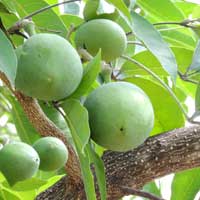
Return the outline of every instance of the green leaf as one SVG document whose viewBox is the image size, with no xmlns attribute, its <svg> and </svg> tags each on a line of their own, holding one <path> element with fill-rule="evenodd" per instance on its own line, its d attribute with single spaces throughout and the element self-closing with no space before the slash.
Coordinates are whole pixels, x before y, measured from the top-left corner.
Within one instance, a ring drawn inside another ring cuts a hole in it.
<svg viewBox="0 0 200 200">
<path fill-rule="evenodd" d="M 22 141 L 29 144 L 33 144 L 36 140 L 40 138 L 40 136 L 36 130 L 34 128 L 28 119 L 23 110 L 21 106 L 17 100 L 12 97 L 9 98 L 9 99 L 12 104 L 12 114 L 13 120 L 15 124 L 16 130 L 17 128 L 17 133 L 21 140 Z"/>
<path fill-rule="evenodd" d="M 146 46 L 155 56 L 159 61 L 163 67 L 169 74 L 174 82 L 175 82 L 177 74 L 177 66 L 174 54 L 173 53 L 166 42 L 163 40 L 159 32 L 154 28 L 152 24 L 151 24 L 145 19 L 141 16 L 135 13 L 136 12 L 131 12 L 132 20 L 132 30 L 135 34 Z"/>
<path fill-rule="evenodd" d="M 39 194 L 44 191 L 48 188 L 50 187 L 60 180 L 63 176 L 64 175 L 52 175 L 52 177 L 48 179 L 46 184 L 42 185 L 37 191 L 37 194 Z"/>
<path fill-rule="evenodd" d="M 31 178 L 24 181 L 21 181 L 17 183 L 12 187 L 9 186 L 7 182 L 3 185 L 6 186 L 8 188 L 12 189 L 10 190 L 19 191 L 24 191 L 37 189 L 43 185 L 47 183 L 47 181 L 36 178 Z"/>
<path fill-rule="evenodd" d="M 125 81 L 133 83 L 140 87 L 147 94 L 151 101 L 154 109 L 155 119 L 154 128 L 150 135 L 152 135 L 167 131 L 184 126 L 185 122 L 185 120 L 182 112 L 179 107 L 174 100 L 169 94 L 167 90 L 153 81 L 142 78 L 138 78 L 134 77 L 136 78 L 131 78 L 125 79 Z"/>
<path fill-rule="evenodd" d="M 185 19 L 185 17 L 182 12 L 178 9 L 172 1 L 168 0 L 159 1 L 157 0 L 150 0 L 152 1 L 146 0 L 138 0 L 137 2 L 141 8 L 145 10 L 149 15 L 153 16 L 156 20 L 169 21 L 180 21 Z"/>
<path fill-rule="evenodd" d="M 10 13 L 9 9 L 7 9 L 7 8 L 0 0 L 0 13 Z"/>
<path fill-rule="evenodd" d="M 72 99 L 68 99 L 70 100 L 63 101 L 65 102 L 61 105 L 68 118 L 70 119 L 70 125 L 76 129 L 74 131 L 70 130 L 73 132 L 77 133 L 76 134 L 71 136 L 74 138 L 72 139 L 77 141 L 75 142 L 80 145 L 80 148 L 82 152 L 89 140 L 90 136 L 90 130 L 88 120 L 88 114 L 86 108 L 82 106 L 78 100 Z"/>
<path fill-rule="evenodd" d="M 101 200 L 106 200 L 106 180 L 104 164 L 102 160 L 96 152 L 92 148 L 90 144 L 88 144 L 86 148 L 87 148 L 90 156 L 91 162 L 92 163 L 94 164 L 95 170 L 96 175 L 99 188 L 101 196 Z"/>
<path fill-rule="evenodd" d="M 125 15 L 126 21 L 127 23 L 131 18 L 130 13 L 127 7 L 126 6 L 126 5 L 123 0 L 109 0 L 107 1 L 111 3 L 119 10 L 119 12 L 120 10 L 123 15 L 124 17 Z"/>
<path fill-rule="evenodd" d="M 0 190 L 3 195 L 2 195 L 4 200 L 22 200 L 19 195 L 15 192 L 14 192 L 11 190 L 5 187 L 0 187 Z"/>
<path fill-rule="evenodd" d="M 67 13 L 75 15 L 79 15 L 80 11 L 80 3 L 75 2 L 71 2 L 71 3 L 64 4 L 64 13 Z"/>
<path fill-rule="evenodd" d="M 16 11 L 14 6 L 12 2 L 13 1 L 1 0 L 0 1 L 0 12 L 7 13 L 15 13 L 16 15 Z"/>
<path fill-rule="evenodd" d="M 48 32 L 48 30 L 59 31 L 59 35 L 65 37 L 67 33 L 67 30 L 63 22 L 53 9 L 49 9 L 44 12 L 41 13 L 32 17 L 32 19 L 35 23 L 36 25 L 36 29 L 37 27 L 43 32 Z M 14 1 L 16 0 L 11 0 L 15 5 L 17 11 L 21 18 L 27 16 L 27 15 L 40 9 L 49 5 L 46 1 L 42 0 L 28 0 L 30 1 L 24 0 L 20 0 Z"/>
<path fill-rule="evenodd" d="M 69 129 L 65 121 L 65 120 L 61 114 L 56 108 L 51 105 L 49 105 L 45 102 L 39 101 L 40 106 L 48 118 L 59 128 L 68 136 L 70 131 L 69 130 Z"/>
<path fill-rule="evenodd" d="M 80 24 L 84 23 L 84 20 L 81 18 L 77 16 L 68 14 L 63 14 L 60 16 L 67 28 L 70 28 L 71 24 L 72 25 L 75 27 L 79 26 Z"/>
<path fill-rule="evenodd" d="M 170 46 L 180 47 L 188 49 L 194 50 L 194 49 L 196 45 L 196 40 L 193 35 L 191 30 L 184 31 L 184 32 L 179 30 L 171 29 L 171 31 L 169 27 L 168 31 L 167 29 L 165 30 L 160 29 L 159 31 L 162 35 L 165 40 L 169 43 L 170 43 Z"/>
<path fill-rule="evenodd" d="M 197 169 L 193 169 L 178 173 L 175 176 L 172 183 L 172 190 L 171 200 L 183 199 L 184 200 L 190 200 L 194 199 L 196 195 L 199 191 L 200 185 L 200 168 L 195 168 Z"/>
<path fill-rule="evenodd" d="M 199 57 L 200 53 L 200 39 L 197 44 L 196 48 L 194 52 L 192 62 L 189 68 L 189 70 L 200 70 L 200 55 Z"/>
<path fill-rule="evenodd" d="M 152 71 L 158 75 L 162 76 L 166 76 L 168 75 L 154 55 L 148 50 L 146 50 L 136 54 L 132 57 L 133 59 L 138 61 L 148 67 Z M 175 56 L 178 67 L 180 72 L 185 73 L 186 70 L 189 65 L 190 65 L 192 57 L 193 52 L 192 50 L 184 49 L 186 48 L 173 47 L 172 50 Z M 150 75 L 142 69 L 140 68 L 135 64 L 131 63 L 128 61 L 126 61 L 123 65 L 121 69 L 121 72 L 127 76 L 129 77 L 135 75 Z"/>
<path fill-rule="evenodd" d="M 62 107 L 66 115 L 65 118 L 71 131 L 71 134 L 74 141 L 79 158 L 80 162 L 82 175 L 87 198 L 89 200 L 96 200 L 95 189 L 93 176 L 90 167 L 90 160 L 88 152 L 86 148 L 84 148 L 85 146 L 88 142 L 90 132 L 89 130 L 88 115 L 87 111 L 78 101 L 73 99 L 68 99 L 70 100 L 65 101 Z"/>
<path fill-rule="evenodd" d="M 101 69 L 101 52 L 99 51 L 97 55 L 91 60 L 85 68 L 84 71 L 83 77 L 79 86 L 76 90 L 72 95 L 71 97 L 74 98 L 79 98 L 86 93 L 90 89 L 92 84 L 93 84 L 97 77 Z"/>
<path fill-rule="evenodd" d="M 153 181 L 149 183 L 144 186 L 143 189 L 145 191 L 155 195 L 159 197 L 162 197 L 160 189 L 158 188 L 155 182 L 156 181 Z"/>
<path fill-rule="evenodd" d="M 10 81 L 12 85 L 14 85 L 15 75 L 16 77 L 17 63 L 17 58 L 15 54 L 14 49 L 12 46 L 12 45 L 4 33 L 0 30 L 0 47 L 1 45 L 0 54 L 0 71 L 4 73 Z"/>
<path fill-rule="evenodd" d="M 196 112 L 200 111 L 200 84 L 198 84 L 195 95 L 195 111 L 198 111 Z"/>
</svg>

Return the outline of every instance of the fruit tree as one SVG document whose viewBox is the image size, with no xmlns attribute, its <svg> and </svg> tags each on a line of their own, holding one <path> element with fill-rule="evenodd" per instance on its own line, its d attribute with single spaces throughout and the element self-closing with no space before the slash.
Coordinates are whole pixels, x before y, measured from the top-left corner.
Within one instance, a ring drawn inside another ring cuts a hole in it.
<svg viewBox="0 0 200 200">
<path fill-rule="evenodd" d="M 126 199 L 175 200 L 198 200 L 200 196 L 200 86 L 200 4 L 198 0 L 56 0 L 0 0 L 0 200 L 111 200 Z"/>
</svg>

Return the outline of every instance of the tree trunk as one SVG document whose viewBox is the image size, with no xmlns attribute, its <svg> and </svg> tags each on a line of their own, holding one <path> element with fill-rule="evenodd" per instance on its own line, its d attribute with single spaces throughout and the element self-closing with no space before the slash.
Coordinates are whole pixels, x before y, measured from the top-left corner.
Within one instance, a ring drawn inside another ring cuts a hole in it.
<svg viewBox="0 0 200 200">
<path fill-rule="evenodd" d="M 131 187 L 136 189 L 140 189 L 147 183 L 155 179 L 171 173 L 174 173 L 200 166 L 200 126 L 189 126 L 191 127 L 181 128 L 148 138 L 144 143 L 134 150 L 122 153 L 110 151 L 105 152 L 102 158 L 105 164 L 106 171 L 108 200 L 116 200 L 124 196 L 124 193 L 122 187 L 125 186 Z M 54 185 L 39 195 L 36 199 L 39 200 L 72 200 L 85 199 L 83 185 L 76 186 L 70 181 L 69 177 L 66 176 L 59 181 Z"/>
</svg>

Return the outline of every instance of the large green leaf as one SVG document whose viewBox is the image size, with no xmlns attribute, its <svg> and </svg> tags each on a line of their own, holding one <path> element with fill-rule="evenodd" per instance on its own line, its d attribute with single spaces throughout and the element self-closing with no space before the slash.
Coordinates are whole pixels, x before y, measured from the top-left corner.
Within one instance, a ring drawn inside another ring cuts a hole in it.
<svg viewBox="0 0 200 200">
<path fill-rule="evenodd" d="M 72 95 L 73 98 L 79 98 L 87 92 L 93 83 L 96 79 L 101 69 L 101 52 L 99 52 L 88 64 L 85 68 L 84 71 L 83 77 L 79 86 L 76 90 Z"/>
<path fill-rule="evenodd" d="M 101 200 L 106 200 L 106 180 L 104 164 L 102 160 L 99 156 L 94 150 L 91 145 L 88 144 L 87 147 L 91 161 L 92 164 L 93 162 L 95 169 L 96 175 L 99 188 L 101 196 Z"/>
<path fill-rule="evenodd" d="M 136 54 L 132 57 L 133 59 L 138 61 L 146 66 L 158 75 L 162 76 L 166 76 L 168 75 L 154 55 L 148 50 L 144 51 L 143 51 Z M 186 48 L 173 47 L 172 50 L 175 56 L 178 66 L 179 70 L 183 73 L 184 73 L 191 62 L 193 52 L 192 50 L 184 49 Z M 121 72 L 125 74 L 126 76 L 139 75 L 148 75 L 147 72 L 140 68 L 135 64 L 128 61 L 124 63 L 121 69 Z"/>
<path fill-rule="evenodd" d="M 46 180 L 42 180 L 37 178 L 31 178 L 24 181 L 21 181 L 17 183 L 12 187 L 9 186 L 7 182 L 5 182 L 4 186 L 12 190 L 17 191 L 24 191 L 37 189 L 43 185 L 47 183 L 47 181 Z"/>
<path fill-rule="evenodd" d="M 199 40 L 195 50 L 194 53 L 193 57 L 192 62 L 189 68 L 191 70 L 200 70 L 200 40 Z"/>
<path fill-rule="evenodd" d="M 125 15 L 126 21 L 127 23 L 131 18 L 130 13 L 127 7 L 126 6 L 126 5 L 123 0 L 108 0 L 108 2 L 112 3 L 123 15 L 124 17 Z"/>
<path fill-rule="evenodd" d="M 152 135 L 170 130 L 183 126 L 185 122 L 183 114 L 179 107 L 174 100 L 169 94 L 167 90 L 153 81 L 142 78 L 129 78 L 124 80 L 135 84 L 145 91 L 145 92 L 149 97 L 152 103 L 154 109 L 155 117 L 155 121 L 154 128 L 151 134 Z"/>
<path fill-rule="evenodd" d="M 67 116 L 70 120 L 70 125 L 76 129 L 74 130 L 77 134 L 73 136 L 72 134 L 73 140 L 77 140 L 77 143 L 79 143 L 81 150 L 82 151 L 84 151 L 84 149 L 89 140 L 90 136 L 90 130 L 88 120 L 88 114 L 86 108 L 83 107 L 78 100 L 70 99 L 65 101 L 63 101 L 65 102 L 61 105 L 67 115 Z"/>
<path fill-rule="evenodd" d="M 32 17 L 32 18 L 35 23 L 37 27 L 42 28 L 43 31 L 48 32 L 48 30 L 59 31 L 59 32 L 61 33 L 58 33 L 64 37 L 66 36 L 67 30 L 63 22 L 59 16 L 55 13 L 53 9 L 50 9 Z M 49 5 L 43 0 L 28 0 L 30 1 L 24 0 L 12 0 L 15 4 L 16 9 L 21 18 L 26 16 L 31 13 L 37 11 L 37 10 L 47 6 Z"/>
<path fill-rule="evenodd" d="M 4 200 L 22 200 L 20 197 L 17 193 L 18 192 L 13 192 L 13 191 L 5 187 L 1 186 L 0 187 L 0 191 L 2 195 L 3 199 Z"/>
<path fill-rule="evenodd" d="M 184 19 L 185 18 L 182 12 L 176 7 L 174 3 L 173 3 L 169 0 L 161 0 L 163 1 L 157 0 L 150 0 L 152 1 L 146 0 L 138 0 L 137 2 L 141 8 L 145 10 L 149 15 L 153 16 L 156 20 L 169 21 L 180 21 Z"/>
<path fill-rule="evenodd" d="M 12 104 L 12 114 L 13 120 L 15 124 L 16 130 L 17 128 L 17 133 L 21 140 L 22 141 L 29 144 L 33 144 L 38 138 L 40 138 L 39 134 L 38 133 L 34 128 L 28 119 L 23 110 L 21 106 L 17 100 L 16 101 L 13 97 L 9 97 L 11 98 L 9 99 Z"/>
<path fill-rule="evenodd" d="M 174 82 L 175 82 L 177 74 L 177 66 L 174 54 L 173 53 L 166 42 L 163 40 L 159 32 L 154 28 L 152 24 L 151 24 L 141 16 L 134 12 L 131 13 L 132 19 L 132 30 L 135 34 L 146 46 L 155 56 L 159 61 L 162 65 L 164 69 L 168 72 Z"/>
<path fill-rule="evenodd" d="M 14 5 L 12 1 L 2 0 L 0 0 L 0 12 L 9 13 L 16 13 L 16 11 Z"/>
<path fill-rule="evenodd" d="M 190 200 L 194 199 L 196 195 L 200 188 L 200 169 L 198 168 L 194 169 L 193 169 L 178 173 L 175 176 L 172 183 L 172 191 L 171 200 L 178 200 L 180 199 L 185 200 Z"/>
<path fill-rule="evenodd" d="M 14 49 L 12 46 L 12 45 L 4 33 L 0 30 L 0 47 L 1 45 L 0 52 L 0 71 L 6 74 L 6 75 L 12 84 L 13 85 L 14 85 L 15 75 L 16 77 L 17 63 L 17 58 L 15 54 Z"/>
<path fill-rule="evenodd" d="M 176 29 L 178 30 L 167 28 L 165 29 L 160 29 L 159 31 L 162 35 L 165 40 L 170 44 L 170 46 L 180 47 L 188 49 L 194 50 L 194 49 L 196 45 L 196 40 L 191 30 L 183 31 Z"/>
<path fill-rule="evenodd" d="M 89 200 L 96 200 L 95 189 L 93 176 L 90 167 L 90 161 L 89 154 L 87 148 L 84 148 L 85 146 L 88 142 L 90 133 L 88 119 L 88 115 L 87 111 L 78 101 L 73 99 L 70 99 L 65 101 L 62 105 L 62 109 L 63 109 L 66 115 L 65 118 L 71 131 L 72 137 L 79 157 L 83 179 L 85 189 L 87 198 Z"/>
</svg>

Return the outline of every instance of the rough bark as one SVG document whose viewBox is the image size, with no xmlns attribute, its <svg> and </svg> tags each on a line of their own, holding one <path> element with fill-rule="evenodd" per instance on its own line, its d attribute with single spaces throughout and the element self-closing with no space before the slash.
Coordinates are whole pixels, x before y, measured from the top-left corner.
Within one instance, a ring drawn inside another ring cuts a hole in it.
<svg viewBox="0 0 200 200">
<path fill-rule="evenodd" d="M 182 128 L 171 131 L 149 138 L 140 146 L 134 150 L 122 153 L 108 151 L 104 153 L 103 158 L 105 164 L 108 190 L 108 200 L 116 200 L 122 197 L 124 193 L 120 186 L 126 186 L 138 189 L 142 188 L 147 183 L 155 179 L 171 173 L 179 172 L 188 169 L 194 168 L 200 166 L 200 126 L 190 126 L 192 127 Z M 73 188 L 69 183 L 69 178 L 66 176 L 49 189 L 42 193 L 37 198 L 37 200 L 55 200 L 59 199 L 66 200 L 84 199 L 84 197 L 79 195 L 84 193 L 83 188 Z"/>
</svg>

